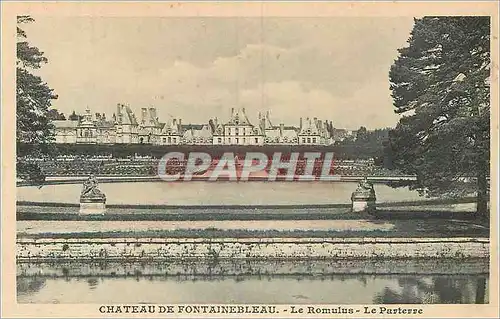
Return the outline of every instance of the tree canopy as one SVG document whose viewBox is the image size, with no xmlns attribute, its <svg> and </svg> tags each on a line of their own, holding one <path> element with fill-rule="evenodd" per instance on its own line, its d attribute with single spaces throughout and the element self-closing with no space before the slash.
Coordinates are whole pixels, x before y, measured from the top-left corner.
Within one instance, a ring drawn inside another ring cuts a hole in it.
<svg viewBox="0 0 500 319">
<path fill-rule="evenodd" d="M 402 116 L 397 126 L 390 134 L 391 153 L 394 166 L 407 173 L 417 175 L 419 181 L 411 187 L 424 191 L 429 195 L 459 196 L 476 192 L 478 199 L 478 213 L 485 213 L 488 188 L 490 137 L 490 17 L 474 17 L 427 17 L 416 19 L 407 46 L 398 50 L 399 56 L 392 66 L 389 74 L 395 111 Z"/>
<path fill-rule="evenodd" d="M 30 16 L 19 16 L 17 19 L 17 40 L 16 81 L 16 123 L 17 133 L 16 138 L 18 153 L 19 156 L 28 155 L 21 152 L 20 144 L 31 144 L 30 152 L 38 154 L 50 152 L 53 139 L 53 128 L 50 122 L 48 115 L 52 100 L 57 98 L 53 91 L 41 78 L 33 73 L 33 71 L 40 68 L 47 60 L 38 48 L 30 45 L 27 40 L 27 36 L 21 25 L 26 23 L 30 23 L 34 21 Z M 40 172 L 36 172 L 36 168 L 18 163 L 17 169 L 18 175 L 24 176 L 28 175 L 40 176 Z"/>
<path fill-rule="evenodd" d="M 66 119 L 65 115 L 61 112 L 60 112 L 56 109 L 51 109 L 47 112 L 47 116 L 51 121 L 58 120 L 66 120 Z"/>
</svg>

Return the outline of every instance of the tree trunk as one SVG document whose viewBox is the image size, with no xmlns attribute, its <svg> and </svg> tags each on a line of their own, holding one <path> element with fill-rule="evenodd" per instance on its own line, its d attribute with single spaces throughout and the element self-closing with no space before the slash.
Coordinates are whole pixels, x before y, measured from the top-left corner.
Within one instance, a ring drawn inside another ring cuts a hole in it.
<svg viewBox="0 0 500 319">
<path fill-rule="evenodd" d="M 478 168 L 477 183 L 477 197 L 476 201 L 477 205 L 476 214 L 476 218 L 480 218 L 489 219 L 488 200 L 488 184 L 487 177 L 488 169 L 487 162 L 482 157 L 478 163 L 479 170 Z"/>
</svg>

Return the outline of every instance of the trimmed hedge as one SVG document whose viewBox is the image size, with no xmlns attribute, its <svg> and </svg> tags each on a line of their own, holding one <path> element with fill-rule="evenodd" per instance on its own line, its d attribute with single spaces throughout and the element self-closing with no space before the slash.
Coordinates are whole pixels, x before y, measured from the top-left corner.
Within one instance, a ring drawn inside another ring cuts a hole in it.
<svg viewBox="0 0 500 319">
<path fill-rule="evenodd" d="M 151 156 L 160 158 L 167 153 L 172 152 L 180 152 L 186 154 L 192 152 L 202 152 L 210 154 L 213 157 L 220 157 L 226 152 L 238 154 L 244 154 L 248 152 L 259 152 L 271 155 L 276 152 L 280 152 L 287 154 L 294 152 L 304 153 L 305 152 L 319 152 L 324 153 L 331 152 L 335 153 L 335 157 L 339 159 L 363 159 L 372 158 L 380 156 L 382 149 L 378 144 L 371 147 L 358 147 L 350 145 L 346 146 L 339 145 L 321 146 L 299 145 L 284 145 L 276 146 L 272 145 L 256 146 L 220 145 L 165 145 L 125 144 L 102 145 L 76 144 L 55 144 L 57 155 L 111 155 L 116 158 L 125 158 L 137 154 L 143 156 Z M 33 146 L 26 144 L 18 145 L 18 154 L 24 154 Z"/>
</svg>

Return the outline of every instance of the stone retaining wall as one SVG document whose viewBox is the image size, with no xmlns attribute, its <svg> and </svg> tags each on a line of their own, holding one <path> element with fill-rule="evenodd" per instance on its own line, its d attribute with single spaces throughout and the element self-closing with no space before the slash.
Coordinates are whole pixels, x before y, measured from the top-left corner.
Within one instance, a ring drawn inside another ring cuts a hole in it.
<svg viewBox="0 0 500 319">
<path fill-rule="evenodd" d="M 202 259 L 224 260 L 229 259 L 368 259 L 456 258 L 460 259 L 471 258 L 489 258 L 489 239 L 485 238 L 342 238 L 220 238 L 210 239 L 202 238 L 198 239 L 168 238 L 107 238 L 85 239 L 69 239 L 47 238 L 39 239 L 17 238 L 17 259 L 34 261 L 47 260 L 171 260 Z"/>
</svg>

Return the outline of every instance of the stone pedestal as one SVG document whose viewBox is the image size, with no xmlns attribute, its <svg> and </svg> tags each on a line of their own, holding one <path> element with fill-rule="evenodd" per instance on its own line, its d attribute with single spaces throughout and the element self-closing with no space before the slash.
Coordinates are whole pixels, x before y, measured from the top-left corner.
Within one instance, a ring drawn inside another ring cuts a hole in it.
<svg viewBox="0 0 500 319">
<path fill-rule="evenodd" d="M 352 205 L 352 212 L 361 213 L 374 213 L 376 210 L 376 197 L 374 191 L 360 191 L 356 190 L 358 191 L 353 192 L 351 197 Z"/>
<path fill-rule="evenodd" d="M 98 188 L 98 184 L 97 180 L 92 173 L 87 180 L 83 184 L 83 188 L 80 197 L 80 215 L 90 215 L 94 214 L 103 215 L 106 210 L 105 202 L 106 204 L 106 196 Z"/>
<path fill-rule="evenodd" d="M 80 198 L 80 209 L 79 213 L 82 215 L 103 215 L 106 211 L 106 198 L 104 197 L 100 197 L 98 198 Z"/>
</svg>

